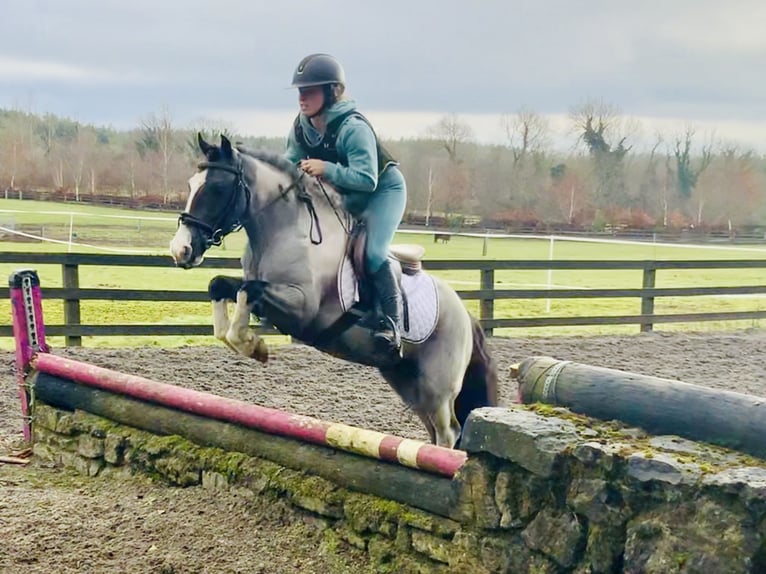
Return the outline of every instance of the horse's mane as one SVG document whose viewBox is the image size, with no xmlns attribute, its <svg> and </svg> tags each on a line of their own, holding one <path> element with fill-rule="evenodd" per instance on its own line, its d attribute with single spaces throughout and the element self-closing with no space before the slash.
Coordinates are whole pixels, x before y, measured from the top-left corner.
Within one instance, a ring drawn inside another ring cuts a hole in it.
<svg viewBox="0 0 766 574">
<path fill-rule="evenodd" d="M 277 153 L 261 150 L 254 150 L 238 144 L 235 148 L 242 154 L 257 160 L 262 161 L 283 172 L 291 177 L 293 183 L 304 193 L 315 191 L 320 188 L 332 206 L 339 202 L 342 205 L 339 194 L 334 187 L 326 183 L 323 186 L 318 179 L 311 177 L 303 177 L 304 173 L 294 164 Z M 328 195 L 329 191 L 336 199 L 331 199 Z"/>
<path fill-rule="evenodd" d="M 238 145 L 236 149 L 243 154 L 266 163 L 282 171 L 291 176 L 294 182 L 300 177 L 301 173 L 297 166 L 282 156 L 276 153 L 260 150 L 254 150 Z"/>
</svg>

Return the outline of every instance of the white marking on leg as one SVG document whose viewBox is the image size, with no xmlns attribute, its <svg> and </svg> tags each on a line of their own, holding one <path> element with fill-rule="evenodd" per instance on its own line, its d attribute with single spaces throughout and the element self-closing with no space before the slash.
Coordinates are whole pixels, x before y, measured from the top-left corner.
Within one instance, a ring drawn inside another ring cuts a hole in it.
<svg viewBox="0 0 766 574">
<path fill-rule="evenodd" d="M 231 346 L 237 350 L 242 355 L 256 359 L 264 363 L 268 358 L 268 349 L 265 343 L 254 331 L 249 328 L 249 321 L 252 309 L 252 305 L 248 304 L 246 291 L 240 289 L 237 294 L 237 300 L 225 338 Z"/>
<path fill-rule="evenodd" d="M 250 313 L 250 307 L 247 303 L 247 293 L 243 290 L 238 290 L 236 298 L 236 302 L 226 336 L 226 339 L 239 350 L 241 347 L 246 337 L 248 329 Z"/>
<path fill-rule="evenodd" d="M 215 338 L 223 342 L 224 344 L 235 352 L 240 352 L 227 340 L 226 335 L 229 328 L 228 307 L 228 303 L 225 299 L 218 301 L 211 301 L 213 309 L 213 320 L 214 334 Z"/>
<path fill-rule="evenodd" d="M 448 448 L 453 448 L 457 440 L 458 436 L 453 430 L 452 423 L 454 419 L 453 410 L 449 401 L 443 401 L 438 407 L 432 418 L 436 435 L 436 445 Z"/>
<path fill-rule="evenodd" d="M 226 335 L 229 328 L 229 321 L 227 304 L 227 300 L 221 300 L 219 301 L 212 301 L 213 325 L 215 338 L 222 341 L 226 342 Z"/>
</svg>

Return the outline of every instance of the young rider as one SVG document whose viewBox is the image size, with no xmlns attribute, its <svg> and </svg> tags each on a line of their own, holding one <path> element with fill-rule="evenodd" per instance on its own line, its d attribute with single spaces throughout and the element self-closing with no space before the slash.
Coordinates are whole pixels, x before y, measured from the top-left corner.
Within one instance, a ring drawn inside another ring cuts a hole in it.
<svg viewBox="0 0 766 574">
<path fill-rule="evenodd" d="M 400 351 L 399 321 L 401 316 L 402 300 L 397 280 L 388 260 L 388 250 L 404 211 L 407 197 L 405 181 L 397 163 L 380 144 L 370 124 L 357 110 L 356 102 L 345 95 L 345 74 L 339 62 L 332 56 L 325 54 L 312 54 L 302 59 L 294 72 L 292 86 L 299 90 L 299 113 L 289 134 L 285 156 L 310 175 L 322 178 L 334 186 L 343 196 L 346 209 L 357 218 L 365 222 L 368 236 L 365 257 L 367 271 L 371 277 L 383 315 L 374 333 L 375 338 L 381 346 L 396 353 Z"/>
</svg>

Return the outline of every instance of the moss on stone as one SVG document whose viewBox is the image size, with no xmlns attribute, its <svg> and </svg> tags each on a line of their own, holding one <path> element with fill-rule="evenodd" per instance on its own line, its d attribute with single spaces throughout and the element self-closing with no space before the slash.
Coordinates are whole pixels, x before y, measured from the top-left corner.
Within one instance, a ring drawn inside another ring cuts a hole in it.
<svg viewBox="0 0 766 574">
<path fill-rule="evenodd" d="M 696 445 L 698 452 L 686 452 L 680 453 L 674 450 L 655 446 L 650 443 L 656 437 L 648 435 L 630 436 L 632 427 L 619 421 L 603 421 L 572 412 L 565 408 L 541 403 L 535 403 L 528 405 L 518 405 L 514 407 L 529 410 L 541 416 L 557 418 L 574 424 L 578 431 L 587 430 L 587 436 L 581 438 L 590 442 L 597 442 L 604 445 L 619 443 L 620 447 L 615 454 L 621 457 L 626 458 L 637 453 L 648 459 L 654 458 L 659 452 L 674 457 L 678 463 L 685 465 L 694 465 L 699 468 L 703 476 L 739 467 L 755 467 L 766 468 L 766 461 L 732 449 L 708 443 L 691 441 Z"/>
<path fill-rule="evenodd" d="M 102 439 L 107 433 L 112 432 L 117 428 L 123 428 L 123 426 L 116 422 L 87 412 L 78 410 L 74 414 L 74 420 L 80 428 L 94 436 L 100 436 Z"/>
</svg>

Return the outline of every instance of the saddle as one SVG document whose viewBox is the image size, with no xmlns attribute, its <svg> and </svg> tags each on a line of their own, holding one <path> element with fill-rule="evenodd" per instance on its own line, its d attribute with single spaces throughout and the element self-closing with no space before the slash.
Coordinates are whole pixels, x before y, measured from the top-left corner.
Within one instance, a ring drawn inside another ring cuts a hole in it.
<svg viewBox="0 0 766 574">
<path fill-rule="evenodd" d="M 422 271 L 422 260 L 425 250 L 422 246 L 411 244 L 390 245 L 389 258 L 395 263 L 394 268 L 398 276 L 403 305 L 400 331 L 403 340 L 412 343 L 420 343 L 426 340 L 434 330 L 438 316 L 438 296 L 434 278 Z M 347 251 L 338 271 L 338 288 L 339 298 L 344 314 L 320 335 L 324 339 L 335 337 L 354 324 L 372 322 L 377 318 L 374 291 L 367 276 L 364 261 L 364 256 L 367 238 L 365 225 L 356 225 L 352 233 Z"/>
<path fill-rule="evenodd" d="M 366 267 L 364 261 L 367 238 L 366 225 L 355 225 L 349 243 L 347 254 L 347 258 L 351 261 L 355 275 L 362 284 L 367 278 Z M 411 244 L 390 245 L 389 251 L 390 256 L 399 263 L 402 273 L 408 275 L 414 275 L 422 270 L 422 264 L 421 260 L 426 249 L 419 245 Z"/>
</svg>

